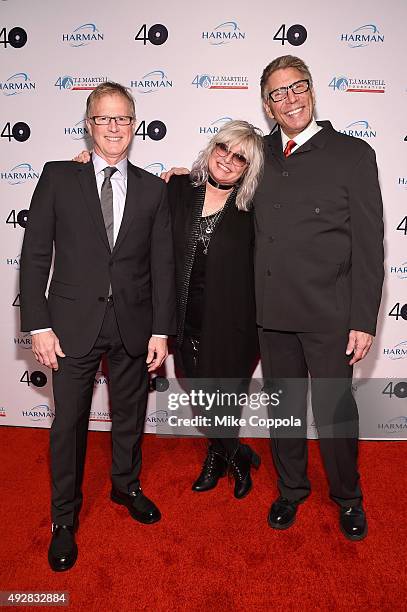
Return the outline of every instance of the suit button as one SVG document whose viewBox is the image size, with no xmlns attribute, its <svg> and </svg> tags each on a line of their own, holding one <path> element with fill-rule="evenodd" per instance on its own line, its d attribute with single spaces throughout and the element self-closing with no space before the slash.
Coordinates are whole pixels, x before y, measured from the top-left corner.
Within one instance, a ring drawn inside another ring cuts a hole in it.
<svg viewBox="0 0 407 612">
<path fill-rule="evenodd" d="M 315 213 L 318 214 L 320 213 L 320 208 L 318 207 L 316 208 L 315 209 Z"/>
<path fill-rule="evenodd" d="M 99 298 L 98 296 L 98 301 L 101 302 L 105 302 L 105 298 L 100 296 Z"/>
<path fill-rule="evenodd" d="M 274 237 L 272 236 L 269 237 L 269 241 L 270 243 L 274 242 Z"/>
<path fill-rule="evenodd" d="M 267 270 L 267 276 L 271 276 L 271 271 L 269 270 Z"/>
<path fill-rule="evenodd" d="M 288 171 L 283 171 L 282 174 L 282 176 L 286 177 L 290 175 L 289 174 Z"/>
<path fill-rule="evenodd" d="M 276 209 L 280 209 L 281 208 L 281 204 L 276 203 L 277 204 L 275 204 L 272 206 Z"/>
</svg>

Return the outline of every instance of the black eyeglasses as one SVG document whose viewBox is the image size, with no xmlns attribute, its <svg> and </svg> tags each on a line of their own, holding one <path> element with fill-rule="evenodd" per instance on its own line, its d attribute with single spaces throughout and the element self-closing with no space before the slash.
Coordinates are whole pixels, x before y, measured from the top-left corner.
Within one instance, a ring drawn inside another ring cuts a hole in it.
<svg viewBox="0 0 407 612">
<path fill-rule="evenodd" d="M 249 164 L 249 162 L 243 154 L 237 153 L 232 153 L 232 163 L 237 167 L 242 167 Z M 215 150 L 218 155 L 222 157 L 226 157 L 231 151 L 225 143 L 219 142 L 215 144 Z"/>
<path fill-rule="evenodd" d="M 284 100 L 288 95 L 289 88 L 293 93 L 297 95 L 308 91 L 310 87 L 310 83 L 308 79 L 304 79 L 295 82 L 288 86 L 281 87 L 274 90 L 268 93 L 268 98 L 274 102 L 278 102 Z"/>
<path fill-rule="evenodd" d="M 112 119 L 116 124 L 121 126 L 130 125 L 135 118 L 131 116 L 116 116 L 112 117 L 106 116 L 92 116 L 91 118 L 96 125 L 108 125 Z"/>
</svg>

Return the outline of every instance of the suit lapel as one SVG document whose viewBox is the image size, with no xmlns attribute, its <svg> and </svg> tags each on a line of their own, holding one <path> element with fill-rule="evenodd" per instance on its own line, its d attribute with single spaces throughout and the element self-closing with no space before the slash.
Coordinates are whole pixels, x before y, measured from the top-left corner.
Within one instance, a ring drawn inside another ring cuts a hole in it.
<svg viewBox="0 0 407 612">
<path fill-rule="evenodd" d="M 279 128 L 276 131 L 269 135 L 265 137 L 266 143 L 267 141 L 266 160 L 271 164 L 278 163 L 278 166 L 285 167 L 286 159 L 283 154 L 282 145 L 281 134 Z"/>
<path fill-rule="evenodd" d="M 144 193 L 144 183 L 138 170 L 128 161 L 127 183 L 127 187 L 125 205 L 122 220 L 117 238 L 113 249 L 113 253 L 117 251 L 124 239 L 130 227 L 132 221 L 136 212 L 136 207 L 137 201 L 139 202 L 143 201 Z"/>
<path fill-rule="evenodd" d="M 267 140 L 269 150 L 273 156 L 279 158 L 284 159 L 282 147 L 282 142 L 280 129 L 278 129 L 268 136 L 266 136 L 266 142 Z"/>
<path fill-rule="evenodd" d="M 99 196 L 98 194 L 93 162 L 91 161 L 85 164 L 78 164 L 78 176 L 84 196 L 84 198 L 90 214 L 101 238 L 106 247 L 110 253 L 110 248 L 106 232 Z"/>
</svg>

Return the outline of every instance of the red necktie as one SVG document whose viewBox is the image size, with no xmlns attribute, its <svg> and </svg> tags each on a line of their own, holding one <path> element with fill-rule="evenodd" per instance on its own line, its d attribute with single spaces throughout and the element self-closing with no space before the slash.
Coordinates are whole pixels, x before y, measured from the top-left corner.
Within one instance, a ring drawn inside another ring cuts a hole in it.
<svg viewBox="0 0 407 612">
<path fill-rule="evenodd" d="M 293 140 L 289 140 L 286 145 L 284 151 L 284 155 L 286 158 L 291 155 L 292 150 L 296 145 L 297 143 Z"/>
</svg>

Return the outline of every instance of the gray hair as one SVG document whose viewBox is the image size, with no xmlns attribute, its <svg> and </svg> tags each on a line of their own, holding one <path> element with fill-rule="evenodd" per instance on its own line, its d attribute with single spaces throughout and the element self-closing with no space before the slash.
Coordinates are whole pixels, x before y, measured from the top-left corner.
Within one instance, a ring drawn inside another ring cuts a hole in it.
<svg viewBox="0 0 407 612">
<path fill-rule="evenodd" d="M 191 178 L 193 186 L 203 185 L 207 181 L 208 175 L 208 165 L 209 159 L 217 143 L 225 143 L 229 148 L 236 145 L 240 146 L 241 153 L 245 156 L 249 164 L 241 179 L 236 198 L 236 206 L 239 210 L 248 211 L 259 182 L 263 168 L 264 161 L 263 142 L 263 134 L 260 129 L 255 127 L 246 121 L 238 120 L 226 122 L 210 140 L 206 148 L 201 151 L 192 166 L 191 173 Z"/>
<path fill-rule="evenodd" d="M 132 114 L 135 118 L 135 103 L 129 89 L 118 83 L 110 81 L 106 81 L 98 85 L 91 93 L 87 98 L 86 107 L 86 114 L 89 119 L 90 117 L 91 110 L 95 101 L 106 95 L 120 95 L 128 101 L 131 108 Z"/>
<path fill-rule="evenodd" d="M 289 55 L 285 55 L 276 58 L 264 68 L 260 81 L 261 93 L 262 98 L 267 102 L 268 100 L 268 92 L 266 92 L 266 88 L 267 82 L 271 74 L 280 69 L 293 68 L 298 70 L 305 78 L 309 80 L 310 88 L 311 90 L 313 87 L 313 80 L 309 68 L 303 60 L 295 56 Z"/>
</svg>

